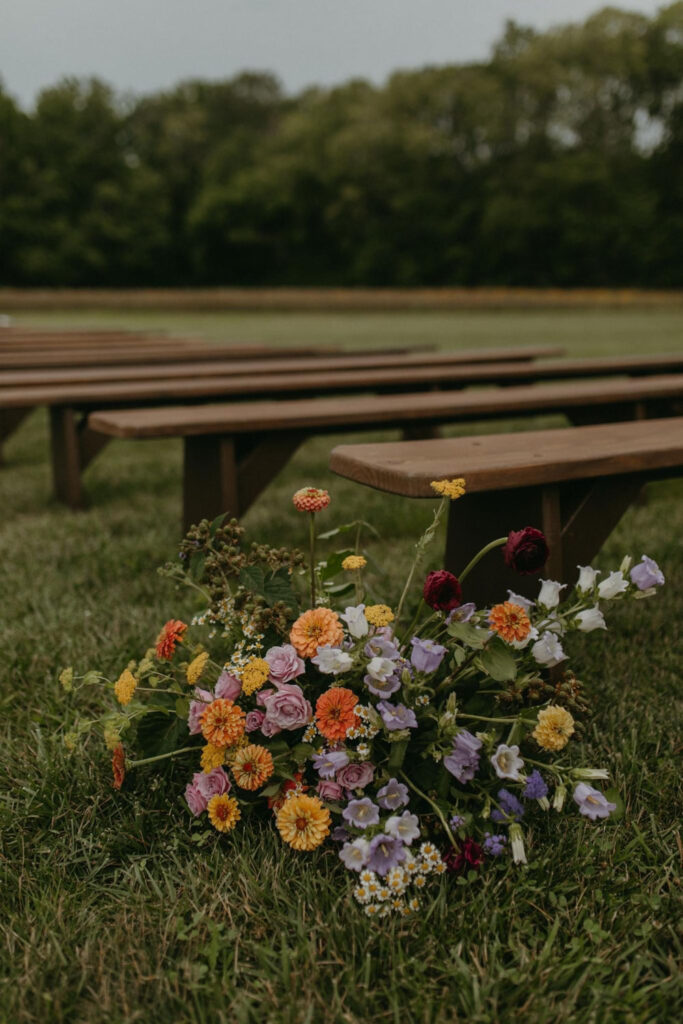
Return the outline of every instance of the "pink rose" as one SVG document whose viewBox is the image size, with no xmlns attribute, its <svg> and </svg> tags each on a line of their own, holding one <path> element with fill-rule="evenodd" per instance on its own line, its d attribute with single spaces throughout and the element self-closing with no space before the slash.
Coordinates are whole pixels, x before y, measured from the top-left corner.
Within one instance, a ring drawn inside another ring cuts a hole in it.
<svg viewBox="0 0 683 1024">
<path fill-rule="evenodd" d="M 264 658 L 270 666 L 270 680 L 278 687 L 289 682 L 300 675 L 305 671 L 304 661 L 299 657 L 294 647 L 289 644 L 269 649 Z"/>
<path fill-rule="evenodd" d="M 267 698 L 265 705 L 266 709 L 266 721 L 285 730 L 295 730 L 307 724 L 312 719 L 312 708 L 299 686 L 295 685 L 285 684 L 278 687 L 277 691 Z"/>
<path fill-rule="evenodd" d="M 218 767 L 207 773 L 197 773 L 193 778 L 193 783 L 196 781 L 197 788 L 208 804 L 208 802 L 213 796 L 222 795 L 230 791 L 231 785 L 227 775 L 222 767 Z"/>
<path fill-rule="evenodd" d="M 272 688 L 262 689 L 257 692 L 255 696 L 256 703 L 261 706 L 265 707 L 268 699 L 274 694 L 276 693 L 276 690 Z"/>
<path fill-rule="evenodd" d="M 374 776 L 374 768 L 372 764 L 368 762 L 361 763 L 351 763 L 341 768 L 336 772 L 335 779 L 339 784 L 347 789 L 362 789 L 372 781 Z"/>
<path fill-rule="evenodd" d="M 265 717 L 261 724 L 261 731 L 264 737 L 270 738 L 276 735 L 282 731 L 280 727 Z"/>
<path fill-rule="evenodd" d="M 202 773 L 196 773 L 193 777 L 192 782 L 187 785 L 185 791 L 185 798 L 191 812 L 194 816 L 198 816 L 206 810 L 207 802 L 199 790 L 196 781 Z"/>
<path fill-rule="evenodd" d="M 331 801 L 337 801 L 343 798 L 343 789 L 341 785 L 331 780 L 320 780 L 316 788 L 321 799 Z"/>
<path fill-rule="evenodd" d="M 225 699 L 235 701 L 240 694 L 242 689 L 241 682 L 237 677 L 224 670 L 219 677 L 216 684 L 215 689 L 216 698 Z"/>
<path fill-rule="evenodd" d="M 190 702 L 188 718 L 188 726 L 190 734 L 194 735 L 201 732 L 200 716 L 214 698 L 210 691 L 195 687 L 194 694 L 198 699 Z"/>
<path fill-rule="evenodd" d="M 260 729 L 265 717 L 264 713 L 258 710 L 254 710 L 247 713 L 245 724 L 245 731 L 249 733 Z"/>
</svg>

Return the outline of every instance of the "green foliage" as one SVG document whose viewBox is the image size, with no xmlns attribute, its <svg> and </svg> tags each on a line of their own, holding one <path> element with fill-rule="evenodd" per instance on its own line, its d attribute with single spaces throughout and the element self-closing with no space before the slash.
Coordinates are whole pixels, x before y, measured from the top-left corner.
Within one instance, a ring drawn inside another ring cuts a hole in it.
<svg viewBox="0 0 683 1024">
<path fill-rule="evenodd" d="M 0 283 L 22 285 L 356 284 L 410 286 L 421 284 L 590 285 L 626 284 L 678 286 L 683 282 L 678 250 L 683 224 L 683 108 L 679 86 L 683 73 L 683 3 L 679 0 L 650 16 L 608 7 L 581 22 L 539 33 L 511 22 L 487 62 L 395 73 L 381 88 L 359 80 L 286 98 L 270 74 L 247 73 L 219 82 L 186 81 L 170 91 L 125 101 L 100 81 L 67 79 L 40 94 L 34 112 L 24 114 L 0 88 Z"/>
</svg>

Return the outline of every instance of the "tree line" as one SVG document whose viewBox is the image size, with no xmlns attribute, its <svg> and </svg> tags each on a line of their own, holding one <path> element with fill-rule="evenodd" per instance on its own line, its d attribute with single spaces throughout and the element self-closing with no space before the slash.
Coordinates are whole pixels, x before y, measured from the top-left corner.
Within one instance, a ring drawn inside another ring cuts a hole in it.
<svg viewBox="0 0 683 1024">
<path fill-rule="evenodd" d="M 273 75 L 247 72 L 224 82 L 188 81 L 169 91 L 134 98 L 118 95 L 102 81 L 67 79 L 41 92 L 32 111 L 26 111 L 0 86 L 0 283 L 21 286 L 357 285 L 630 285 L 672 288 L 683 284 L 683 2 L 679 0 L 650 17 L 608 7 L 583 22 L 539 33 L 510 21 L 487 62 L 396 72 L 380 87 L 361 80 L 287 96 Z"/>
</svg>

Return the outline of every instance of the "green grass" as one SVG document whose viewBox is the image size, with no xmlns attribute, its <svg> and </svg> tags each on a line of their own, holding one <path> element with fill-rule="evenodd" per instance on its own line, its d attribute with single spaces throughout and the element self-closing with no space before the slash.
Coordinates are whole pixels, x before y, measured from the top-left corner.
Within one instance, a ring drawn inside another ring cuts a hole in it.
<svg viewBox="0 0 683 1024">
<path fill-rule="evenodd" d="M 0 832 L 0 1020 L 2 1024 L 176 1022 L 309 1022 L 533 1022 L 581 1021 L 633 1024 L 680 1019 L 677 920 L 680 794 L 676 707 L 680 692 L 679 623 L 683 615 L 680 536 L 683 529 L 683 489 L 677 481 L 649 487 L 647 502 L 631 508 L 597 560 L 604 569 L 627 552 L 652 554 L 667 573 L 667 588 L 655 600 L 611 608 L 609 633 L 575 644 L 574 668 L 590 690 L 594 707 L 581 760 L 610 766 L 627 806 L 623 821 L 592 825 L 573 815 L 534 830 L 529 869 L 495 866 L 471 884 L 446 883 L 430 911 L 410 922 L 368 922 L 347 898 L 347 877 L 332 849 L 304 858 L 284 848 L 267 826 L 242 829 L 222 839 L 191 822 L 181 800 L 183 769 L 164 775 L 139 772 L 119 794 L 112 792 L 107 757 L 95 742 L 67 757 L 59 732 L 71 712 L 55 676 L 66 663 L 114 674 L 149 644 L 163 620 L 189 612 L 188 599 L 154 571 L 174 552 L 180 508 L 180 445 L 176 442 L 111 444 L 86 475 L 92 506 L 84 514 L 70 515 L 51 501 L 45 416 L 38 412 L 7 444 L 8 465 L 0 471 L 0 550 L 5 580 L 0 595 Z M 155 326 L 200 327 L 218 336 L 336 341 L 440 340 L 444 343 L 562 341 L 577 352 L 627 350 L 675 348 L 681 315 L 623 313 L 325 317 L 157 317 Z M 331 477 L 326 468 L 331 438 L 309 442 L 257 503 L 245 521 L 255 536 L 303 544 L 302 526 L 288 504 L 292 490 L 310 481 L 330 486 L 334 497 L 324 525 L 362 516 L 376 524 L 384 539 L 372 550 L 385 569 L 387 590 L 395 595 L 414 540 L 427 522 L 433 505 L 384 496 Z M 152 317 L 136 316 L 128 321 L 147 325 Z M 60 315 L 59 322 L 94 320 Z"/>
</svg>

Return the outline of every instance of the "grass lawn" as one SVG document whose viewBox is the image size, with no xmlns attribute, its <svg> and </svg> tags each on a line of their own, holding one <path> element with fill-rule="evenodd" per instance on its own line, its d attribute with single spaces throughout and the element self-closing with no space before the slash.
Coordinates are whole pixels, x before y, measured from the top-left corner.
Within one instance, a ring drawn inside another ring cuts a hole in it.
<svg viewBox="0 0 683 1024">
<path fill-rule="evenodd" d="M 680 902 L 680 794 L 676 702 L 680 695 L 679 623 L 683 617 L 682 482 L 652 485 L 644 502 L 629 511 L 595 563 L 610 568 L 627 552 L 654 556 L 667 575 L 667 588 L 654 600 L 610 608 L 609 633 L 574 643 L 573 667 L 590 690 L 594 711 L 577 762 L 610 766 L 627 808 L 622 821 L 592 824 L 573 814 L 534 829 L 527 870 L 496 863 L 472 883 L 446 881 L 435 904 L 414 920 L 369 922 L 347 896 L 347 874 L 331 848 L 305 858 L 284 847 L 271 827 L 244 828 L 223 839 L 192 820 L 181 798 L 186 770 L 132 775 L 120 793 L 111 790 L 108 754 L 94 741 L 70 756 L 62 744 L 61 727 L 73 712 L 55 677 L 65 664 L 115 675 L 152 642 L 162 621 L 191 614 L 195 602 L 154 571 L 175 553 L 180 507 L 180 442 L 113 443 L 85 475 L 93 506 L 73 516 L 51 502 L 45 414 L 39 411 L 10 440 L 0 478 L 0 550 L 6 581 L 0 593 L 0 832 L 0 1023 L 112 1024 L 382 1022 L 596 1022 L 633 1024 L 680 1019 L 682 995 L 677 979 L 677 906 Z M 17 322 L 164 327 L 241 340 L 346 342 L 360 346 L 425 340 L 446 345 L 561 343 L 573 354 L 674 350 L 681 345 L 683 313 L 668 311 L 616 313 L 262 314 L 68 314 L 17 317 Z M 308 442 L 245 518 L 254 537 L 304 545 L 302 525 L 289 503 L 292 490 L 309 482 L 330 487 L 334 499 L 320 528 L 361 516 L 376 524 L 383 538 L 370 549 L 384 569 L 383 593 L 395 600 L 415 540 L 431 516 L 432 504 L 391 498 L 331 477 L 326 467 L 331 438 Z"/>
</svg>

